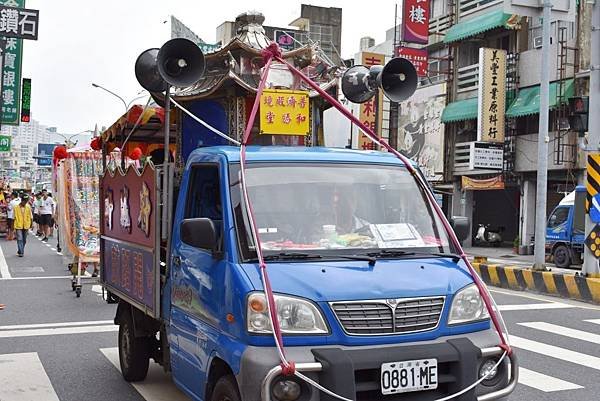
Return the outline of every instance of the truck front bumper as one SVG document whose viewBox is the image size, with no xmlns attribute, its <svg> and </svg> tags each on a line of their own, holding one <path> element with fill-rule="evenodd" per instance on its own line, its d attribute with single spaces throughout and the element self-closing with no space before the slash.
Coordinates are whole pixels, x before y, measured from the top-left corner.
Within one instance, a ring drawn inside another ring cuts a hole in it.
<svg viewBox="0 0 600 401">
<path fill-rule="evenodd" d="M 490 358 L 497 360 L 502 356 L 503 350 L 497 346 L 497 335 L 490 330 L 467 335 L 444 337 L 432 341 L 376 346 L 355 346 L 285 347 L 288 360 L 295 362 L 296 369 L 338 395 L 357 401 L 377 399 L 414 401 L 419 400 L 436 400 L 463 390 L 478 380 L 481 365 Z M 279 401 L 271 392 L 273 385 L 278 381 L 284 379 L 276 352 L 273 348 L 251 347 L 244 352 L 238 380 L 242 401 Z M 434 390 L 412 392 L 382 396 L 380 389 L 381 363 L 402 361 L 435 357 L 438 361 L 438 388 Z M 500 399 L 509 395 L 516 386 L 518 378 L 518 366 L 514 353 L 501 363 L 494 379 L 482 383 L 452 399 L 460 401 L 486 401 Z M 321 392 L 296 377 L 288 378 L 301 384 L 302 394 L 296 401 L 337 401 L 337 399 Z"/>
</svg>

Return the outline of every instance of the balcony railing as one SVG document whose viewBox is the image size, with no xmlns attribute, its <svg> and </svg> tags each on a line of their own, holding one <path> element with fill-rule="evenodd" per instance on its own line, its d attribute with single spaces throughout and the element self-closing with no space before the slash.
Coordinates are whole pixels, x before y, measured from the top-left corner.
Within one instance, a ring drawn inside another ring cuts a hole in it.
<svg viewBox="0 0 600 401">
<path fill-rule="evenodd" d="M 450 26 L 450 16 L 446 14 L 447 15 L 442 15 L 438 17 L 431 18 L 429 22 L 429 35 L 438 34 L 443 34 Z"/>
<path fill-rule="evenodd" d="M 479 63 L 462 67 L 458 69 L 457 86 L 457 93 L 465 92 L 477 89 L 479 80 Z M 516 57 L 512 54 L 508 54 L 507 57 L 506 73 L 507 77 L 507 84 L 515 79 L 511 79 L 516 72 Z"/>
<path fill-rule="evenodd" d="M 470 163 L 469 165 L 470 159 L 470 142 L 465 142 L 461 143 L 455 143 L 454 160 L 454 172 L 457 173 L 469 171 Z"/>
<path fill-rule="evenodd" d="M 498 4 L 502 4 L 504 0 L 461 0 L 459 8 L 459 17 L 461 18 L 471 14 L 493 6 Z"/>
</svg>

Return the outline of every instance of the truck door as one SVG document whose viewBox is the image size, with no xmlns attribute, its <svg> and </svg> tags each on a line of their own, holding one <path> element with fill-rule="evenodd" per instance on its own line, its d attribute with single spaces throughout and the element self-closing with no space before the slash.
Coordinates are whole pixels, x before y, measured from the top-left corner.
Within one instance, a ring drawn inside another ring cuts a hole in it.
<svg viewBox="0 0 600 401">
<path fill-rule="evenodd" d="M 566 242 L 570 241 L 571 227 L 572 222 L 570 218 L 572 206 L 558 206 L 553 211 L 548 220 L 546 235 L 548 242 L 560 242 L 558 241 Z"/>
<path fill-rule="evenodd" d="M 224 262 L 211 249 L 200 249 L 181 241 L 179 227 L 182 220 L 190 218 L 210 218 L 214 223 L 217 233 L 218 243 L 222 243 L 223 231 L 223 211 L 219 165 L 215 163 L 194 165 L 185 173 L 181 188 L 186 190 L 180 195 L 186 199 L 180 199 L 173 232 L 173 239 L 171 267 L 172 288 L 171 295 L 171 334 L 175 337 L 178 344 L 177 350 L 172 354 L 173 375 L 179 385 L 199 398 L 203 396 L 211 339 L 218 330 L 219 325 L 220 307 L 222 307 L 224 274 Z"/>
</svg>

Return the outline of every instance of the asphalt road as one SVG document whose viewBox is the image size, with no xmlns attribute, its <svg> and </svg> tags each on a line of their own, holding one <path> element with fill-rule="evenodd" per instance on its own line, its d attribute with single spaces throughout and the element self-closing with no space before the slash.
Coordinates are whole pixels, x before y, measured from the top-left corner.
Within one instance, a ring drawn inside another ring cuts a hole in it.
<svg viewBox="0 0 600 401">
<path fill-rule="evenodd" d="M 158 366 L 154 366 L 146 381 L 134 386 L 124 382 L 118 369 L 117 340 L 116 326 L 112 325 L 116 305 L 108 305 L 102 299 L 100 287 L 90 283 L 85 285 L 81 298 L 76 298 L 72 291 L 64 257 L 56 253 L 53 240 L 47 245 L 30 235 L 25 258 L 16 258 L 16 244 L 0 240 L 0 303 L 6 304 L 6 310 L 0 312 L 0 401 L 38 401 L 163 400 L 177 401 L 186 399 L 174 386 Z M 521 364 L 520 383 L 510 399 L 531 401 L 554 400 L 585 401 L 598 399 L 600 392 L 600 307 L 561 299 L 494 289 L 493 294 L 503 313 Z"/>
</svg>

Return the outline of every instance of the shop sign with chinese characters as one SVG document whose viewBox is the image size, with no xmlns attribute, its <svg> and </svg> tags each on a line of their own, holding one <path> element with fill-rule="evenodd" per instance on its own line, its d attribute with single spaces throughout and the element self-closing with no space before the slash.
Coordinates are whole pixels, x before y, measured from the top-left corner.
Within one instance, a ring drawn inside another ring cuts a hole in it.
<svg viewBox="0 0 600 401">
<path fill-rule="evenodd" d="M 505 101 L 506 97 L 505 93 L 506 77 L 506 51 L 501 49 L 479 48 L 479 78 L 478 101 L 478 141 L 504 143 L 505 119 Z"/>
<path fill-rule="evenodd" d="M 38 34 L 39 11 L 14 7 L 9 5 L 15 4 L 19 5 L 19 1 L 5 1 L 3 5 L 0 5 L 0 36 L 17 38 L 22 39 L 37 40 Z"/>
<path fill-rule="evenodd" d="M 381 113 L 379 112 L 383 107 L 383 94 L 381 90 L 377 91 L 379 95 L 377 101 L 374 96 L 365 102 L 360 104 L 360 121 L 366 126 L 379 135 L 381 131 Z M 381 54 L 366 52 L 362 52 L 361 63 L 368 67 L 375 65 L 385 65 L 385 56 Z M 369 139 L 363 131 L 361 131 L 358 140 L 358 149 L 363 150 L 376 150 L 377 146 Z M 380 121 L 376 124 L 377 119 Z M 378 129 L 376 131 L 376 125 Z"/>
<path fill-rule="evenodd" d="M 20 108 L 22 56 L 23 43 L 23 39 L 18 39 L 13 37 L 5 38 L 5 54 L 3 62 L 1 93 L 1 123 L 7 125 L 18 125 L 20 121 Z M 25 0 L 0 0 L 0 6 L 6 6 L 20 8 L 24 8 L 25 4 Z M 8 23 L 6 16 L 0 15 L 0 26 Z"/>
<path fill-rule="evenodd" d="M 482 169 L 490 169 L 501 170 L 503 167 L 503 153 L 504 155 L 503 145 L 484 142 L 470 142 L 470 158 L 469 162 L 471 170 L 479 168 Z"/>
<path fill-rule="evenodd" d="M 271 89 L 265 89 L 261 95 L 260 104 L 260 134 L 288 135 L 308 135 L 310 131 L 310 112 L 308 91 L 298 91 Z"/>
<path fill-rule="evenodd" d="M 396 49 L 396 56 L 404 58 L 411 62 L 414 66 L 417 72 L 417 75 L 422 77 L 427 76 L 428 68 L 428 53 L 426 48 L 421 49 L 401 46 L 397 46 Z"/>
<path fill-rule="evenodd" d="M 428 44 L 429 32 L 430 4 L 429 0 L 404 0 L 403 6 L 403 10 L 402 38 L 404 42 L 426 44 Z"/>
</svg>

